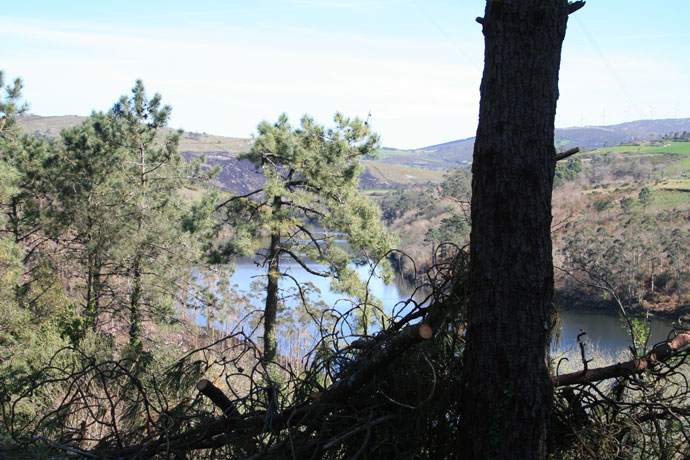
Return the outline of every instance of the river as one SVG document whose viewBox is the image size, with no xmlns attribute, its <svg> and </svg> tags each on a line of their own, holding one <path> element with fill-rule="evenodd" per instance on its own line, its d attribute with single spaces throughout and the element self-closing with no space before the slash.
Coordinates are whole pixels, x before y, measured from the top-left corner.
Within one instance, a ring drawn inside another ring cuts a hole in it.
<svg viewBox="0 0 690 460">
<path fill-rule="evenodd" d="M 627 348 L 632 344 L 623 322 L 617 314 L 598 311 L 559 311 L 560 329 L 560 340 L 553 344 L 552 351 L 556 354 L 578 348 L 577 337 L 581 330 L 587 333 L 583 340 L 589 344 L 588 350 L 598 350 L 613 355 L 620 350 Z M 382 301 L 386 311 L 399 313 L 403 302 L 415 292 L 412 284 L 400 277 L 387 286 L 379 277 L 371 277 L 369 283 L 370 292 Z M 310 282 L 321 291 L 321 300 L 340 311 L 349 308 L 351 304 L 343 300 L 344 295 L 332 292 L 329 288 L 329 280 L 310 274 L 297 264 L 282 263 L 280 268 L 301 282 Z M 236 269 L 230 281 L 242 292 L 248 292 L 251 282 L 264 276 L 266 270 L 251 262 L 244 261 L 236 264 Z M 671 320 L 651 319 L 651 327 L 650 346 L 666 339 L 671 328 Z M 358 268 L 361 278 L 366 279 L 368 270 L 365 266 Z M 288 279 L 281 279 L 281 288 L 289 286 L 292 281 Z M 421 300 L 423 294 L 419 293 L 416 300 Z"/>
</svg>

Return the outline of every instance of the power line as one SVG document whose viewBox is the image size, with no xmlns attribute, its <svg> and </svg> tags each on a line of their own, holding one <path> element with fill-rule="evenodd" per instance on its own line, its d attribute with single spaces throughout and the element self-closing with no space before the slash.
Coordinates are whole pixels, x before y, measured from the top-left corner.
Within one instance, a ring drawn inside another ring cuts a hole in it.
<svg viewBox="0 0 690 460">
<path fill-rule="evenodd" d="M 586 28 L 578 15 L 574 15 L 575 18 L 585 35 L 588 39 L 599 56 L 606 66 L 611 75 L 622 91 L 632 107 L 636 110 L 640 119 L 644 119 L 645 117 L 639 109 L 638 105 L 632 96 L 627 90 L 617 75 L 610 63 Z"/>
<path fill-rule="evenodd" d="M 456 49 L 467 61 L 471 65 L 477 70 L 481 72 L 482 70 L 469 56 L 455 40 L 427 13 L 416 0 L 411 0 L 416 6 L 427 18 L 453 45 Z"/>
</svg>

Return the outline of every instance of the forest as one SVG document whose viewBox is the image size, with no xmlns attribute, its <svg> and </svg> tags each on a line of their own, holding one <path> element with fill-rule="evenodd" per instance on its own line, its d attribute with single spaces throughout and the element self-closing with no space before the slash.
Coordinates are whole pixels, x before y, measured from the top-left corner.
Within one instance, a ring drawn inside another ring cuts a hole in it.
<svg viewBox="0 0 690 460">
<path fill-rule="evenodd" d="M 150 97 L 140 80 L 107 111 L 98 111 L 53 139 L 23 132 L 18 121 L 30 108 L 22 97 L 23 82 L 0 73 L 0 310 L 0 458 L 133 458 L 350 459 L 357 458 L 684 459 L 690 456 L 689 356 L 690 282 L 690 213 L 687 133 L 669 133 L 658 140 L 587 151 L 556 152 L 553 135 L 561 45 L 568 17 L 585 3 L 525 1 L 508 7 L 494 0 L 479 19 L 486 41 L 484 80 L 472 169 L 452 169 L 436 184 L 365 194 L 358 183 L 366 161 L 374 160 L 381 145 L 367 121 L 337 113 L 325 126 L 306 115 L 296 123 L 286 116 L 258 123 L 252 144 L 236 159 L 249 162 L 265 179 L 244 194 L 230 193 L 211 185 L 220 170 L 205 163 L 203 155 L 188 162 L 178 151 L 182 132 L 168 128 L 172 108 L 157 93 Z M 618 313 L 632 343 L 617 363 L 603 362 L 584 339 L 567 355 L 550 355 L 547 349 L 559 331 L 558 310 L 564 308 L 594 308 Z M 387 280 L 397 271 L 413 281 L 416 293 L 392 312 L 374 297 L 360 269 Z M 255 262 L 262 272 L 244 295 L 229 281 L 236 262 L 244 257 Z M 319 288 L 290 275 L 289 263 L 327 282 L 344 300 L 333 306 L 321 301 Z M 665 317 L 676 326 L 665 342 L 649 344 L 649 317 Z M 527 82 L 517 76 L 538 66 L 542 70 Z"/>
</svg>

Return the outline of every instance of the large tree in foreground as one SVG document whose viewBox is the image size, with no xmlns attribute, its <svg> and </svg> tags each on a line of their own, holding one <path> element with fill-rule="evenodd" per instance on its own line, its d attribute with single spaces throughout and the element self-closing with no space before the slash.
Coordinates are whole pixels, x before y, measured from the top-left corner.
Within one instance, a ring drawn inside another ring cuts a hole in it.
<svg viewBox="0 0 690 460">
<path fill-rule="evenodd" d="M 461 430 L 458 450 L 464 458 L 539 459 L 546 455 L 546 438 L 553 393 L 547 362 L 552 313 L 553 271 L 551 235 L 551 198 L 556 158 L 553 139 L 561 52 L 568 15 L 582 6 L 582 2 L 569 3 L 565 0 L 488 0 L 484 18 L 479 18 L 485 38 L 485 65 L 481 88 L 480 114 L 473 161 L 471 255 L 471 298 L 463 376 Z"/>
</svg>

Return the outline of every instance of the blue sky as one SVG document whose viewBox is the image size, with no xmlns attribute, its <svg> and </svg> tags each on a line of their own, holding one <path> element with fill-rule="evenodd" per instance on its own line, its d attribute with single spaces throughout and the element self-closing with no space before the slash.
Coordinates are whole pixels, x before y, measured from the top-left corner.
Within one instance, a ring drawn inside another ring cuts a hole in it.
<svg viewBox="0 0 690 460">
<path fill-rule="evenodd" d="M 25 95 L 33 113 L 43 115 L 88 114 L 93 110 L 106 110 L 141 77 L 149 91 L 162 93 L 164 101 L 173 106 L 172 126 L 194 131 L 249 138 L 260 120 L 273 120 L 286 111 L 295 124 L 304 112 L 327 124 L 336 111 L 365 118 L 371 110 L 373 127 L 387 147 L 415 148 L 475 135 L 483 54 L 481 27 L 473 20 L 484 13 L 485 2 L 480 0 L 321 0 L 131 1 L 24 0 L 5 4 L 0 12 L 0 67 L 10 77 L 21 76 L 25 83 Z M 561 67 L 557 126 L 612 124 L 644 118 L 690 117 L 690 34 L 687 22 L 690 5 L 685 1 L 593 0 L 570 18 Z"/>
</svg>

